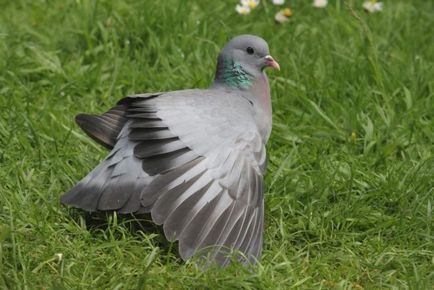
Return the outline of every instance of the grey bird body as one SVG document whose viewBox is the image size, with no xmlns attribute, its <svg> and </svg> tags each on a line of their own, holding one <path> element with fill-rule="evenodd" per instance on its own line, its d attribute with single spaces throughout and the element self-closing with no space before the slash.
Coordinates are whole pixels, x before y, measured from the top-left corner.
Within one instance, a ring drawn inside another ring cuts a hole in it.
<svg viewBox="0 0 434 290">
<path fill-rule="evenodd" d="M 263 174 L 266 164 L 265 146 L 271 131 L 271 104 L 268 82 L 262 68 L 271 65 L 265 40 L 252 36 L 241 36 L 231 41 L 221 52 L 215 82 L 209 89 L 197 89 L 131 96 L 122 100 L 112 109 L 101 115 L 77 115 L 77 122 L 90 137 L 111 150 L 107 158 L 61 198 L 61 203 L 91 212 L 98 211 L 116 211 L 120 213 L 150 213 L 153 221 L 163 227 L 166 238 L 171 241 L 179 240 L 179 253 L 184 260 L 197 253 L 223 266 L 231 262 L 227 254 L 233 249 L 244 254 L 243 262 L 253 261 L 261 256 L 264 222 Z M 235 42 L 243 52 L 253 47 L 259 52 L 257 57 L 251 56 L 253 60 L 264 59 L 264 63 L 253 64 L 248 68 L 250 51 L 246 53 L 247 61 L 234 54 L 231 42 Z M 226 62 L 224 67 L 220 67 L 222 61 Z M 221 78 L 223 72 L 227 77 Z"/>
</svg>

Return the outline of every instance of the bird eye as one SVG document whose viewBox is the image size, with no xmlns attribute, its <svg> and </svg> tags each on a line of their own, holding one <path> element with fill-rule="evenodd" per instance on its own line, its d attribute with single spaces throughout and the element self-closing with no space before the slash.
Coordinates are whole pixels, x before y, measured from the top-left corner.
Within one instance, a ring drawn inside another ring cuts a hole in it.
<svg viewBox="0 0 434 290">
<path fill-rule="evenodd" d="M 247 47 L 246 52 L 251 55 L 254 54 L 254 49 L 251 47 Z"/>
</svg>

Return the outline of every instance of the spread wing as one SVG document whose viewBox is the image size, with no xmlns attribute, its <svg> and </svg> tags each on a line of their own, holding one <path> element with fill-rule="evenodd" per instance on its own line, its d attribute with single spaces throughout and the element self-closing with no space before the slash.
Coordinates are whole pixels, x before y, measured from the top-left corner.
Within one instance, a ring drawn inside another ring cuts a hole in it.
<svg viewBox="0 0 434 290">
<path fill-rule="evenodd" d="M 163 226 L 166 237 L 172 241 L 178 240 L 180 256 L 185 260 L 197 253 L 201 257 L 208 256 L 222 266 L 230 262 L 228 255 L 234 249 L 244 254 L 243 262 L 252 261 L 260 257 L 262 246 L 264 210 L 263 197 L 263 172 L 266 158 L 264 144 L 255 124 L 252 105 L 245 99 L 232 93 L 213 90 L 189 90 L 135 98 L 122 103 L 122 114 L 113 114 L 113 110 L 93 120 L 92 129 L 85 131 L 95 139 L 113 149 L 106 160 L 60 199 L 63 203 L 88 210 L 118 210 L 122 212 L 150 212 L 154 222 Z M 111 128 L 106 133 L 102 128 Z M 108 123 L 117 125 L 107 126 L 107 117 Z"/>
<path fill-rule="evenodd" d="M 163 164 L 158 175 L 148 187 L 142 196 L 142 206 L 152 205 L 151 214 L 155 223 L 163 225 L 166 237 L 170 240 L 178 240 L 180 252 L 183 259 L 187 259 L 199 251 L 201 256 L 208 255 L 222 266 L 229 262 L 228 253 L 232 250 L 239 250 L 250 260 L 260 257 L 262 246 L 264 208 L 263 201 L 263 179 L 262 172 L 265 162 L 265 148 L 254 121 L 252 105 L 242 97 L 225 92 L 192 90 L 170 93 L 157 98 L 135 103 L 137 114 L 129 115 L 132 120 L 132 130 L 130 134 L 137 141 L 137 130 L 143 130 L 143 126 L 149 126 L 149 119 L 143 122 L 141 113 L 145 113 L 154 109 L 159 119 L 157 127 L 167 127 L 177 143 L 184 144 L 188 147 L 171 152 L 177 152 L 176 164 L 161 163 L 166 153 L 152 157 L 155 163 Z M 135 147 L 136 157 L 147 158 L 141 154 L 146 145 L 142 143 Z M 144 170 L 150 174 L 157 173 L 148 170 L 149 160 L 143 159 Z M 175 144 L 170 143 L 171 147 L 178 148 Z M 142 142 L 147 142 L 145 137 Z"/>
</svg>

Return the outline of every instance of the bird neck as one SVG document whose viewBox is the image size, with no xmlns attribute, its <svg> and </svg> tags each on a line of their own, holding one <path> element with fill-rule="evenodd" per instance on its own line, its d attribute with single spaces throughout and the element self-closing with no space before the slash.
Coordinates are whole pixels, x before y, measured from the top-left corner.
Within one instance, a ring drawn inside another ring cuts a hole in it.
<svg viewBox="0 0 434 290">
<path fill-rule="evenodd" d="M 264 140 L 268 140 L 271 132 L 272 116 L 272 108 L 269 83 L 264 72 L 257 80 L 251 88 L 247 97 L 252 103 L 254 107 L 255 113 L 255 118 L 258 129 L 262 136 Z"/>
<path fill-rule="evenodd" d="M 223 85 L 232 89 L 247 90 L 251 88 L 254 83 L 255 79 L 254 75 L 250 73 L 239 63 L 231 59 L 224 59 L 218 62 L 216 76 L 215 80 L 214 85 Z"/>
<path fill-rule="evenodd" d="M 264 140 L 268 140 L 271 131 L 272 115 L 271 101 L 269 84 L 266 74 L 262 71 L 256 75 L 250 72 L 247 67 L 243 67 L 242 65 L 231 60 L 225 60 L 223 59 L 218 62 L 215 80 L 211 88 L 223 88 L 231 90 L 239 91 L 240 95 L 249 101 L 252 105 L 255 113 L 254 116 L 259 131 Z"/>
</svg>

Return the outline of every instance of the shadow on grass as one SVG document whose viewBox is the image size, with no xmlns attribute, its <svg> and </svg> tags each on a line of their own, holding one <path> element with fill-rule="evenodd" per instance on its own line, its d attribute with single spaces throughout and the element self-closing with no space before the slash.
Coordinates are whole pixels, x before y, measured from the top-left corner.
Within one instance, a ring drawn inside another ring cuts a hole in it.
<svg viewBox="0 0 434 290">
<path fill-rule="evenodd" d="M 178 242 L 170 242 L 165 237 L 163 227 L 155 224 L 152 220 L 150 214 L 119 214 L 113 211 L 92 212 L 92 213 L 82 211 L 78 209 L 71 208 L 69 211 L 71 218 L 78 224 L 82 224 L 90 233 L 96 239 L 100 238 L 100 235 L 107 236 L 107 232 L 114 240 L 119 240 L 123 239 L 125 233 L 128 233 L 136 239 L 143 239 L 144 236 L 153 234 L 152 242 L 155 242 L 155 246 L 160 248 L 167 256 L 174 255 L 178 264 L 182 263 L 182 260 L 178 252 Z"/>
</svg>

